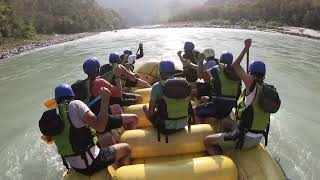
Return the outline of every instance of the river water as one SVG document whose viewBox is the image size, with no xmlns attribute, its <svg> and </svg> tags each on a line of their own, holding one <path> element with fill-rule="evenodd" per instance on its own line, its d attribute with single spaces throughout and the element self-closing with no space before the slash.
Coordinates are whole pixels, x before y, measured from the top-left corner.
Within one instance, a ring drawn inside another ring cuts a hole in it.
<svg viewBox="0 0 320 180">
<path fill-rule="evenodd" d="M 229 50 L 237 56 L 243 47 L 243 40 L 247 38 L 253 38 L 253 45 L 250 55 L 250 59 L 263 59 L 267 65 L 267 73 L 266 82 L 276 85 L 282 100 L 282 107 L 277 114 L 272 115 L 271 131 L 268 148 L 274 157 L 279 158 L 282 165 L 288 176 L 294 179 L 319 179 L 320 173 L 320 142 L 318 136 L 320 128 L 320 112 L 318 108 L 320 104 L 320 96 L 316 95 L 320 88 L 320 41 L 280 34 L 242 30 L 199 28 L 183 28 L 179 29 L 135 29 L 121 30 L 117 32 L 107 32 L 75 41 L 33 51 L 14 57 L 5 62 L 0 63 L 0 112 L 1 116 L 0 137 L 0 179 L 11 180 L 34 180 L 38 179 L 53 180 L 62 178 L 63 166 L 54 146 L 48 146 L 40 140 L 40 132 L 38 128 L 38 121 L 44 109 L 43 100 L 53 96 L 54 87 L 60 82 L 72 83 L 78 79 L 85 78 L 82 68 L 82 64 L 85 59 L 94 56 L 98 57 L 100 61 L 106 63 L 108 53 L 116 51 L 122 51 L 128 48 L 135 50 L 139 42 L 143 42 L 145 49 L 145 58 L 139 60 L 141 64 L 149 59 L 172 59 L 178 62 L 176 52 L 183 47 L 184 41 L 193 41 L 196 45 L 196 49 L 202 50 L 207 47 L 214 48 L 218 56 L 222 51 Z"/>
</svg>

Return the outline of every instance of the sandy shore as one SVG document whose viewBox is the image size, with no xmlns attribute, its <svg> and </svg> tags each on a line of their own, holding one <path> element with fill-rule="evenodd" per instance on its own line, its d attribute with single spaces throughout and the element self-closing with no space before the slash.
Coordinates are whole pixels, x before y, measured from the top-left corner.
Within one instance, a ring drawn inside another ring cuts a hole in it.
<svg viewBox="0 0 320 180">
<path fill-rule="evenodd" d="M 14 56 L 21 53 L 29 51 L 34 49 L 41 48 L 54 45 L 57 44 L 66 42 L 71 41 L 89 36 L 97 34 L 98 33 L 77 33 L 79 34 L 61 35 L 54 35 L 48 38 L 45 38 L 37 40 L 28 40 L 28 41 L 24 43 L 22 40 L 21 44 L 17 45 L 16 47 L 0 49 L 0 60 Z"/>
<path fill-rule="evenodd" d="M 142 26 L 137 28 L 141 28 L 147 29 L 164 28 L 197 28 L 201 27 L 212 28 L 221 28 L 240 29 L 244 29 L 260 31 L 269 32 L 275 32 L 297 36 L 304 37 L 312 39 L 316 39 L 320 40 L 320 31 L 305 28 L 295 27 L 286 26 L 286 27 L 265 28 L 259 28 L 255 26 L 251 26 L 233 25 L 220 25 L 212 24 L 208 21 L 203 21 L 201 22 L 178 22 L 165 24 L 161 24 L 152 26 Z"/>
</svg>

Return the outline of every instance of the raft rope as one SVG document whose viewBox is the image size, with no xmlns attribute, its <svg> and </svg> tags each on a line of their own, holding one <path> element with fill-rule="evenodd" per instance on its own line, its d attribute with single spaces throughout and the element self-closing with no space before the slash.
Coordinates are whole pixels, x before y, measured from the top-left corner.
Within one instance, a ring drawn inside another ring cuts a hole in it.
<svg viewBox="0 0 320 180">
<path fill-rule="evenodd" d="M 286 179 L 286 180 L 290 180 L 292 179 L 288 177 L 283 168 L 280 162 L 280 158 L 278 157 L 279 158 L 275 157 L 275 159 L 280 168 Z"/>
</svg>

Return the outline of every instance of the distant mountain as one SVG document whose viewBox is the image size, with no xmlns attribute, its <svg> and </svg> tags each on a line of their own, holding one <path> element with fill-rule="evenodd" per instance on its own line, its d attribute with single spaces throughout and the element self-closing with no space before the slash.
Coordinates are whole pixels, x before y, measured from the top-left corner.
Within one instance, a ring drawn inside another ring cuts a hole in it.
<svg viewBox="0 0 320 180">
<path fill-rule="evenodd" d="M 170 16 L 180 12 L 185 9 L 189 8 L 193 6 L 202 5 L 207 0 L 97 0 L 97 2 L 106 7 L 115 9 L 124 19 L 128 25 L 136 25 L 153 24 L 161 22 L 166 20 Z"/>
</svg>

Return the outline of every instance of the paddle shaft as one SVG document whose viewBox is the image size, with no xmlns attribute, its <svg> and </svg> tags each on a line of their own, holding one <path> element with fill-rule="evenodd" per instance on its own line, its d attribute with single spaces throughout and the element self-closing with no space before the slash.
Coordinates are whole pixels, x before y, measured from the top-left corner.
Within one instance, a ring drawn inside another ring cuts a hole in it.
<svg viewBox="0 0 320 180">
<path fill-rule="evenodd" d="M 246 69 L 248 74 L 249 72 L 249 50 L 248 48 L 247 55 L 247 68 Z"/>
</svg>

